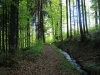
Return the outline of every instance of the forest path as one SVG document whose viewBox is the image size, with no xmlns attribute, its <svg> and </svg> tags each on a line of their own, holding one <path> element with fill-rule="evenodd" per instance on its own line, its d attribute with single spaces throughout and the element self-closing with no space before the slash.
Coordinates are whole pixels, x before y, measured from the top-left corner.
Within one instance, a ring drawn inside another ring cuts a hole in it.
<svg viewBox="0 0 100 75">
<path fill-rule="evenodd" d="M 34 62 L 26 60 L 24 60 L 24 61 L 19 63 L 19 67 L 13 70 L 10 70 L 8 74 L 6 75 L 64 75 L 62 73 L 64 72 L 62 71 L 61 70 L 59 66 L 60 58 L 61 60 L 59 53 L 56 52 L 49 44 L 45 44 L 44 47 L 44 51 L 42 53 L 41 57 L 39 58 Z M 68 73 L 67 75 L 69 75 Z"/>
<path fill-rule="evenodd" d="M 60 58 L 57 52 L 55 52 L 55 51 L 49 44 L 45 44 L 44 46 L 44 50 L 41 57 L 34 63 L 36 64 L 35 67 L 36 67 L 34 73 L 32 74 L 39 75 L 59 75 L 59 70 L 58 72 L 59 67 L 58 62 L 59 64 Z"/>
</svg>

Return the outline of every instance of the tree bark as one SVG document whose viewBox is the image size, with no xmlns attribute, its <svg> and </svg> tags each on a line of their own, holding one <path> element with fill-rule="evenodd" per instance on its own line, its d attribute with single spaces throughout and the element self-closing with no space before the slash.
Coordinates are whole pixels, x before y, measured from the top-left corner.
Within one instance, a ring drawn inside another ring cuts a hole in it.
<svg viewBox="0 0 100 75">
<path fill-rule="evenodd" d="M 72 38 L 72 28 L 71 19 L 72 21 L 71 16 L 71 7 L 70 3 L 71 5 L 70 0 L 69 1 L 69 7 L 70 19 L 70 38 Z"/>
<path fill-rule="evenodd" d="M 85 22 L 86 32 L 88 35 L 88 31 L 87 20 L 87 14 L 86 9 L 85 0 L 84 1 L 84 8 L 85 14 L 84 12 L 85 16 Z"/>
<path fill-rule="evenodd" d="M 85 27 L 84 15 L 84 11 L 83 0 L 81 0 L 82 6 L 82 15 L 83 25 L 83 29 L 84 31 L 83 31 L 85 35 Z"/>
<path fill-rule="evenodd" d="M 80 0 L 77 0 L 78 5 L 78 9 L 79 19 L 80 30 L 81 38 L 81 42 L 85 41 L 84 40 L 84 36 L 82 28 L 81 16 L 80 5 Z"/>
<path fill-rule="evenodd" d="M 10 16 L 10 20 L 9 33 L 9 52 L 12 53 L 13 53 L 17 50 L 18 46 L 18 7 L 17 7 L 19 2 L 17 1 L 19 0 L 13 0 L 14 3 L 16 3 L 16 6 L 15 4 L 11 4 L 11 9 Z"/>
<path fill-rule="evenodd" d="M 62 30 L 62 0 L 60 0 L 60 37 L 61 41 L 63 41 Z"/>
<path fill-rule="evenodd" d="M 66 16 L 67 28 L 67 38 L 69 38 L 69 27 L 68 16 L 68 0 L 66 0 Z"/>
</svg>

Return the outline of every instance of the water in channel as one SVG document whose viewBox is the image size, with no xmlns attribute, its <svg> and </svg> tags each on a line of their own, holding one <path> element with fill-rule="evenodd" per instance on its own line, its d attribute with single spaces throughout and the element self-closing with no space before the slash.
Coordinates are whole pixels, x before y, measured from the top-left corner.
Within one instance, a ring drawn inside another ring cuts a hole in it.
<svg viewBox="0 0 100 75">
<path fill-rule="evenodd" d="M 66 52 L 65 52 L 60 49 L 58 50 L 65 56 L 68 61 L 70 61 L 70 63 L 74 65 L 77 70 L 83 75 L 88 75 L 88 73 L 82 69 L 81 70 L 81 66 L 77 63 L 76 64 L 76 60 L 72 59 L 70 55 Z"/>
</svg>

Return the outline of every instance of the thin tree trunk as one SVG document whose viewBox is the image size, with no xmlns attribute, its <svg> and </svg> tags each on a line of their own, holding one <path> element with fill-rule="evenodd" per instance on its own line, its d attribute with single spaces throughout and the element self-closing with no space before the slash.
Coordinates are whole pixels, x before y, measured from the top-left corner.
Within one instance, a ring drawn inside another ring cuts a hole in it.
<svg viewBox="0 0 100 75">
<path fill-rule="evenodd" d="M 88 35 L 88 31 L 87 20 L 87 16 L 86 9 L 85 0 L 84 1 L 84 5 L 85 17 L 85 22 L 86 32 Z"/>
<path fill-rule="evenodd" d="M 62 30 L 62 0 L 60 0 L 60 37 L 61 41 L 63 41 Z"/>
<path fill-rule="evenodd" d="M 76 6 L 77 18 L 77 34 L 79 34 L 79 21 L 78 18 L 79 20 L 78 11 L 78 5 L 77 0 L 76 1 Z"/>
<path fill-rule="evenodd" d="M 39 37 L 40 35 L 39 31 L 40 33 L 40 1 L 38 0 L 38 23 L 37 28 L 38 36 L 38 40 L 41 38 Z"/>
<path fill-rule="evenodd" d="M 98 0 L 98 8 L 99 12 L 98 10 L 99 14 L 99 27 L 100 25 L 100 0 Z"/>
<path fill-rule="evenodd" d="M 2 48 L 3 52 L 5 52 L 5 48 L 4 41 L 4 31 L 5 27 L 4 29 L 5 23 L 5 1 L 3 4 L 3 18 L 2 31 Z"/>
<path fill-rule="evenodd" d="M 67 38 L 69 38 L 69 28 L 68 17 L 68 0 L 66 0 L 66 15 L 67 27 Z"/>
<path fill-rule="evenodd" d="M 78 10 L 79 18 L 80 30 L 81 38 L 81 42 L 85 41 L 84 40 L 84 36 L 82 28 L 81 16 L 80 5 L 80 0 L 77 0 L 78 6 Z"/>
<path fill-rule="evenodd" d="M 76 27 L 75 22 L 75 5 L 74 7 L 75 3 L 74 0 L 73 1 L 73 16 L 74 28 L 74 35 L 76 35 L 76 28 L 75 25 Z"/>
<path fill-rule="evenodd" d="M 27 47 L 30 47 L 30 28 L 29 24 L 29 20 L 28 18 L 27 30 Z"/>
<path fill-rule="evenodd" d="M 7 26 L 8 22 L 7 24 L 8 20 L 7 18 L 8 18 L 7 14 L 8 15 L 7 5 L 5 3 L 5 11 L 6 9 L 5 14 L 5 47 L 6 57 L 7 59 L 7 53 L 8 49 L 7 48 L 8 44 L 7 46 L 8 40 L 8 24 Z"/>
<path fill-rule="evenodd" d="M 1 28 L 0 31 L 0 55 L 2 53 L 1 46 Z"/>
<path fill-rule="evenodd" d="M 97 16 L 97 10 L 95 10 L 95 20 L 96 30 L 98 27 Z"/>
<path fill-rule="evenodd" d="M 70 19 L 70 36 L 72 39 L 72 30 L 71 19 L 71 7 L 70 3 L 71 5 L 70 0 L 69 1 L 69 7 Z"/>
<path fill-rule="evenodd" d="M 85 35 L 85 27 L 84 15 L 84 9 L 83 4 L 83 0 L 81 0 L 82 6 L 82 15 L 83 25 L 83 29 L 84 31 L 83 31 Z"/>
<path fill-rule="evenodd" d="M 55 38 L 57 41 L 59 37 L 58 36 L 59 27 L 58 26 L 58 21 L 55 26 Z"/>
</svg>

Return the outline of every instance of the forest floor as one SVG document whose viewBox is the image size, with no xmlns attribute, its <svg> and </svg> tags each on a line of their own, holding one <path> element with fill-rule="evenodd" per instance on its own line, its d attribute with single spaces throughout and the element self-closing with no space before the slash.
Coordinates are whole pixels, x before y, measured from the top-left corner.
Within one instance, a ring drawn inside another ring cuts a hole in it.
<svg viewBox="0 0 100 75">
<path fill-rule="evenodd" d="M 5 67 L 0 67 L 0 73 L 1 71 L 0 75 L 73 75 L 71 74 L 70 73 L 67 69 L 61 69 L 59 63 L 61 61 L 61 57 L 60 57 L 59 53 L 58 53 L 52 48 L 53 47 L 48 44 L 45 44 L 44 47 L 44 49 L 41 55 L 41 57 L 40 57 L 34 61 L 22 60 L 18 61 L 18 65 L 17 66 L 13 68 L 9 67 L 6 67 L 6 70 Z M 77 75 L 79 75 L 78 72 Z"/>
</svg>

